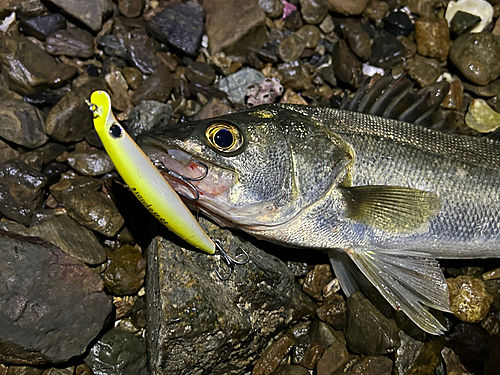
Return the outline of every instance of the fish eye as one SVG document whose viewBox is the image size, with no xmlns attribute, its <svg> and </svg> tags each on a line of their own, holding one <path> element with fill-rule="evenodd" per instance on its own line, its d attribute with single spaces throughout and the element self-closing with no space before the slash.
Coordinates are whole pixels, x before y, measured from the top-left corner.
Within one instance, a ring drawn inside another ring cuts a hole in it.
<svg viewBox="0 0 500 375">
<path fill-rule="evenodd" d="M 123 131 L 120 125 L 116 124 L 112 124 L 109 129 L 109 133 L 113 138 L 118 139 L 123 135 Z"/>
<path fill-rule="evenodd" d="M 217 123 L 211 125 L 206 129 L 205 134 L 211 146 L 212 146 L 219 151 L 225 152 L 227 153 L 235 151 L 243 145 L 243 140 L 241 134 L 239 130 L 236 126 L 229 124 L 221 123 Z"/>
</svg>

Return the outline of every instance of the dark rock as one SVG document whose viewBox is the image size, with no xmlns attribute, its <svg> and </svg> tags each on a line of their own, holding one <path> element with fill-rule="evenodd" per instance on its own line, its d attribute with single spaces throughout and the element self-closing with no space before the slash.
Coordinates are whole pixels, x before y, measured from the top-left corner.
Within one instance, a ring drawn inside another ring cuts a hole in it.
<svg viewBox="0 0 500 375">
<path fill-rule="evenodd" d="M 102 35 L 97 38 L 96 41 L 98 47 L 103 49 L 104 53 L 109 56 L 114 57 L 118 57 L 123 59 L 128 58 L 127 49 L 123 40 L 114 35 Z"/>
<path fill-rule="evenodd" d="M 357 15 L 363 12 L 367 5 L 369 0 L 350 1 L 340 0 L 327 0 L 328 5 L 330 10 L 335 13 L 338 13 L 346 15 Z"/>
<path fill-rule="evenodd" d="M 104 334 L 99 340 L 91 349 L 84 361 L 91 369 L 94 374 L 147 375 L 147 357 L 146 348 L 139 338 L 130 332 L 113 328 Z"/>
<path fill-rule="evenodd" d="M 51 88 L 57 87 L 63 84 L 76 73 L 76 68 L 65 64 L 58 64 L 55 59 L 25 37 L 21 36 L 4 36 L 0 38 L 0 63 L 3 76 L 7 79 L 10 88 L 14 91 L 22 95 Z"/>
<path fill-rule="evenodd" d="M 482 368 L 484 359 L 487 353 L 491 340 L 487 333 L 478 325 L 460 323 L 455 328 L 451 334 L 447 337 L 446 346 L 450 348 L 459 356 L 462 363 L 468 370 L 474 373 L 483 373 Z"/>
<path fill-rule="evenodd" d="M 164 102 L 168 99 L 173 88 L 174 83 L 172 74 L 165 69 L 159 69 L 144 81 L 139 86 L 135 91 L 132 97 L 132 102 L 137 105 L 144 100 L 154 100 Z"/>
<path fill-rule="evenodd" d="M 288 354 L 294 343 L 294 339 L 292 335 L 284 335 L 271 345 L 257 361 L 253 368 L 252 375 L 267 375 L 273 372 L 282 361 L 284 357 Z"/>
<path fill-rule="evenodd" d="M 64 195 L 67 195 L 77 190 L 81 189 L 97 191 L 102 187 L 102 183 L 98 180 L 89 177 L 77 176 L 73 173 L 68 173 L 57 183 L 50 186 L 50 191 L 56 200 L 60 201 L 64 201 Z"/>
<path fill-rule="evenodd" d="M 69 215 L 79 223 L 87 228 L 100 233 L 108 237 L 112 237 L 116 235 L 124 224 L 124 220 L 112 200 L 102 193 L 91 190 L 87 191 L 83 189 L 78 189 L 68 194 L 63 196 L 60 202 L 63 203 Z"/>
<path fill-rule="evenodd" d="M 499 365 L 500 351 L 500 335 L 496 334 L 493 338 L 492 336 L 491 344 L 490 348 L 484 362 L 483 374 L 494 374 L 498 371 L 500 364 Z M 467 373 L 463 375 L 470 375 Z"/>
<path fill-rule="evenodd" d="M 450 23 L 450 31 L 451 35 L 455 37 L 463 34 L 471 30 L 481 21 L 481 17 L 476 15 L 460 11 L 457 11 L 453 17 Z"/>
<path fill-rule="evenodd" d="M 393 351 L 399 346 L 400 342 L 398 334 L 398 329 L 394 321 L 388 319 L 373 306 L 370 301 L 363 296 L 360 292 L 356 292 L 347 299 L 347 323 L 345 331 L 347 343 L 349 347 L 353 352 L 365 355 L 382 355 Z"/>
<path fill-rule="evenodd" d="M 62 15 L 57 13 L 55 14 L 51 14 L 30 18 L 22 18 L 19 22 L 19 26 L 20 30 L 26 35 L 33 36 L 42 41 L 45 41 L 47 37 L 51 34 L 55 32 L 67 28 L 66 19 Z"/>
<path fill-rule="evenodd" d="M 478 85 L 485 85 L 494 80 L 500 75 L 500 47 L 494 35 L 487 33 L 466 33 L 457 38 L 453 43 L 450 49 L 450 59 L 453 63 L 467 79 Z"/>
<path fill-rule="evenodd" d="M 62 173 L 66 172 L 69 168 L 67 164 L 62 163 L 55 161 L 48 163 L 43 170 L 42 173 L 47 177 L 49 186 L 54 183 L 58 181 L 60 178 Z"/>
<path fill-rule="evenodd" d="M 326 350 L 318 362 L 316 367 L 318 375 L 332 375 L 336 371 L 342 367 L 348 362 L 349 358 L 349 354 L 345 345 L 338 341 L 331 344 Z"/>
<path fill-rule="evenodd" d="M 279 72 L 283 77 L 281 82 L 284 88 L 288 89 L 297 90 L 306 89 L 312 87 L 311 77 L 308 71 L 305 66 L 298 61 L 292 61 L 294 62 L 279 64 L 277 67 Z"/>
<path fill-rule="evenodd" d="M 309 374 L 308 370 L 301 366 L 295 365 L 281 364 L 270 374 L 273 375 L 309 375 Z"/>
<path fill-rule="evenodd" d="M 108 14 L 112 12 L 113 8 L 113 3 L 109 0 L 88 0 L 84 1 L 78 0 L 48 0 L 48 1 L 88 27 L 94 31 L 97 32 L 101 30 L 103 21 Z"/>
<path fill-rule="evenodd" d="M 203 22 L 203 7 L 199 4 L 192 1 L 184 3 L 179 3 L 166 8 L 147 23 L 147 29 L 148 33 L 160 41 L 185 53 L 190 56 L 195 57 L 197 54 L 200 46 L 204 23 Z M 224 14 L 228 15 L 227 10 Z M 205 7 L 208 6 L 204 3 Z"/>
<path fill-rule="evenodd" d="M 227 105 L 231 104 L 227 93 L 213 86 L 209 86 L 203 85 L 196 83 L 190 83 L 187 90 L 188 93 L 191 93 L 191 95 L 196 95 L 199 93 L 203 94 L 207 98 L 211 99 L 212 98 L 217 99 L 223 103 L 223 104 Z"/>
<path fill-rule="evenodd" d="M 99 241 L 91 231 L 83 227 L 67 215 L 60 215 L 48 220 L 38 223 L 30 228 L 30 234 L 34 236 L 40 237 L 49 242 L 61 248 L 64 252 L 87 264 L 93 265 L 103 263 L 106 259 L 105 251 Z"/>
<path fill-rule="evenodd" d="M 3 268 L 0 273 L 5 278 L 0 297 L 3 306 L 1 314 L 3 323 L 0 327 L 0 360 L 5 363 L 40 365 L 49 362 L 53 363 L 64 362 L 75 356 L 83 354 L 87 346 L 101 330 L 107 317 L 111 312 L 112 302 L 103 292 L 103 284 L 99 276 L 92 270 L 56 247 L 38 239 L 14 235 L 0 230 L 0 264 Z"/>
<path fill-rule="evenodd" d="M 290 37 L 284 38 L 278 48 L 278 55 L 282 61 L 286 62 L 290 62 L 296 60 L 300 58 L 305 48 L 305 43 L 303 39 L 295 35 L 291 35 Z"/>
<path fill-rule="evenodd" d="M 273 18 L 278 18 L 282 16 L 283 14 L 283 10 L 284 6 L 282 2 L 279 0 L 258 0 L 258 5 L 262 8 L 268 17 Z"/>
<path fill-rule="evenodd" d="M 47 182 L 47 178 L 36 170 L 22 162 L 15 160 L 9 160 L 0 165 L 0 212 L 8 218 L 19 222 L 26 225 L 30 223 L 34 211 L 41 207 L 44 190 Z"/>
<path fill-rule="evenodd" d="M 136 90 L 140 85 L 143 81 L 143 77 L 141 72 L 136 68 L 130 67 L 126 67 L 122 69 L 122 73 L 128 85 L 132 90 Z"/>
<path fill-rule="evenodd" d="M 155 101 L 144 100 L 137 106 L 132 109 L 126 124 L 128 132 L 134 137 L 148 131 L 161 124 L 168 124 L 172 110 L 171 105 L 167 103 L 162 103 Z"/>
<path fill-rule="evenodd" d="M 441 364 L 441 359 L 440 352 L 445 344 L 444 339 L 440 337 L 434 338 L 429 341 L 424 342 L 418 341 L 409 336 L 400 330 L 399 335 L 401 343 L 395 354 L 395 370 L 401 374 L 408 374 L 412 373 L 419 374 L 428 374 L 435 373 L 436 369 Z"/>
<path fill-rule="evenodd" d="M 272 337 L 299 318 L 311 312 L 311 301 L 297 287 L 293 276 L 282 262 L 234 236 L 228 231 L 223 231 L 207 221 L 199 219 L 201 224 L 211 237 L 223 239 L 225 250 L 234 255 L 240 247 L 250 254 L 251 261 L 235 268 L 230 279 L 221 283 L 213 270 L 220 267 L 214 257 L 194 251 L 181 248 L 157 237 L 148 249 L 148 275 L 146 288 L 149 318 L 148 327 L 155 327 L 147 332 L 150 345 L 150 370 L 159 374 L 214 374 L 225 373 L 229 363 L 233 374 L 243 374 L 250 363 L 263 352 Z M 251 311 L 244 306 L 252 306 Z"/>
<path fill-rule="evenodd" d="M 364 61 L 368 60 L 372 53 L 371 42 L 369 34 L 362 28 L 360 23 L 355 20 L 351 18 L 347 18 L 343 24 L 344 37 L 346 38 L 352 51 L 362 60 Z"/>
<path fill-rule="evenodd" d="M 204 85 L 210 85 L 214 82 L 215 78 L 215 70 L 208 64 L 201 62 L 195 61 L 190 63 L 187 67 L 186 72 L 186 77 L 190 82 L 197 83 Z"/>
<path fill-rule="evenodd" d="M 308 271 L 307 267 L 308 267 L 307 263 L 299 262 L 287 261 L 286 264 L 289 270 L 293 273 L 295 277 L 305 277 Z"/>
<path fill-rule="evenodd" d="M 218 81 L 217 85 L 219 89 L 227 93 L 229 100 L 234 103 L 243 103 L 247 92 L 247 88 L 252 85 L 261 83 L 265 78 L 264 74 L 254 69 L 250 68 L 244 68 L 232 74 L 222 78 Z"/>
<path fill-rule="evenodd" d="M 318 300 L 323 300 L 322 293 L 323 287 L 327 285 L 332 279 L 331 269 L 330 265 L 323 264 L 321 265 L 315 265 L 313 270 L 309 271 L 302 285 L 302 290 L 309 295 L 314 298 Z"/>
<path fill-rule="evenodd" d="M 301 15 L 301 14 L 298 10 L 294 10 L 290 15 L 286 17 L 285 21 L 285 25 L 284 25 L 287 30 L 295 31 L 303 27 L 303 21 Z"/>
<path fill-rule="evenodd" d="M 350 365 L 349 371 L 344 372 L 344 374 L 352 374 L 375 375 L 391 375 L 392 373 L 393 361 L 387 357 L 379 356 L 372 356 L 368 357 L 364 357 L 351 366 Z"/>
<path fill-rule="evenodd" d="M 35 148 L 40 146 L 48 140 L 47 134 L 45 133 L 43 117 L 41 111 L 35 107 L 21 100 L 13 99 L 0 100 L 0 123 L 2 124 L 0 128 L 0 137 L 19 145 L 29 148 Z"/>
<path fill-rule="evenodd" d="M 219 99 L 212 97 L 196 114 L 193 118 L 193 120 L 198 120 L 216 117 L 234 112 L 234 110 L 229 106 L 221 102 Z"/>
<path fill-rule="evenodd" d="M 452 349 L 446 347 L 442 349 L 441 354 L 443 358 L 446 365 L 447 374 L 460 375 L 471 375 L 471 373 L 467 371 L 467 369 L 461 364 L 460 359 L 453 351 Z M 487 374 L 488 372 L 484 372 Z"/>
<path fill-rule="evenodd" d="M 0 139 L 0 163 L 2 163 L 8 160 L 14 159 L 18 157 L 19 156 L 19 152 L 11 147 Z"/>
<path fill-rule="evenodd" d="M 12 12 L 16 12 L 17 17 L 32 17 L 41 15 L 43 13 L 47 12 L 47 8 L 42 4 L 41 0 L 5 0 L 0 3 L 0 17 L 6 17 L 12 13 Z"/>
<path fill-rule="evenodd" d="M 138 69 L 145 74 L 151 74 L 156 71 L 159 60 L 154 54 L 152 50 L 146 45 L 142 42 L 137 40 L 128 40 L 125 44 L 127 51 L 128 55 L 128 59 L 132 65 Z"/>
<path fill-rule="evenodd" d="M 384 18 L 384 26 L 387 31 L 394 36 L 401 36 L 399 35 L 405 36 L 409 35 L 412 30 L 413 32 L 414 26 L 409 17 L 405 12 L 393 12 L 386 18 Z"/>
<path fill-rule="evenodd" d="M 450 47 L 450 41 L 448 24 L 445 18 L 419 18 L 415 23 L 415 35 L 418 52 L 423 56 L 435 58 L 442 62 L 446 61 Z"/>
<path fill-rule="evenodd" d="M 302 359 L 299 361 L 300 365 L 310 370 L 314 369 L 318 361 L 322 356 L 326 349 L 325 347 L 318 343 L 314 342 L 310 342 L 306 349 Z"/>
<path fill-rule="evenodd" d="M 346 341 L 344 335 L 341 331 L 337 331 L 330 327 L 326 324 L 318 320 L 314 320 L 309 331 L 309 335 L 311 342 L 316 342 L 323 346 L 323 347 L 327 348 L 335 342 L 341 342 L 345 347 Z"/>
<path fill-rule="evenodd" d="M 145 4 L 145 0 L 119 0 L 118 2 L 118 6 L 120 13 L 124 16 L 128 18 L 132 18 L 137 17 L 141 14 L 144 8 Z"/>
<path fill-rule="evenodd" d="M 70 166 L 81 174 L 88 176 L 99 176 L 114 170 L 114 166 L 111 160 L 105 151 L 99 150 L 86 150 L 82 151 L 75 151 L 69 154 L 67 158 L 67 161 Z"/>
<path fill-rule="evenodd" d="M 411 78 L 418 82 L 421 87 L 426 87 L 432 85 L 438 79 L 441 74 L 441 68 L 439 62 L 436 60 L 423 57 L 416 53 L 412 58 L 408 59 L 408 72 Z"/>
<path fill-rule="evenodd" d="M 301 7 L 301 11 L 302 17 L 305 22 L 309 24 L 318 24 L 322 22 L 328 12 L 328 6 L 325 0 L 299 0 L 300 5 Z"/>
<path fill-rule="evenodd" d="M 386 32 L 381 32 L 374 38 L 372 46 L 372 54 L 369 60 L 371 64 L 384 68 L 388 68 L 398 64 L 402 61 L 403 56 L 405 52 L 405 48 L 402 44 L 397 38 Z"/>
<path fill-rule="evenodd" d="M 71 28 L 73 29 L 61 30 L 55 32 L 48 37 L 45 43 L 46 51 L 52 55 L 63 55 L 75 57 L 88 58 L 94 56 L 94 38 L 88 31 L 75 28 Z"/>
<path fill-rule="evenodd" d="M 92 113 L 89 110 L 88 106 L 84 101 L 89 99 L 91 93 L 96 90 L 105 90 L 108 88 L 102 78 L 93 77 L 89 78 L 88 82 L 66 94 L 51 110 L 46 120 L 46 132 L 54 139 L 61 142 L 76 142 L 82 140 L 85 136 L 93 127 Z"/>
<path fill-rule="evenodd" d="M 334 293 L 325 299 L 324 303 L 318 308 L 317 313 L 318 317 L 323 321 L 332 327 L 338 330 L 343 329 L 346 323 L 347 316 L 346 315 L 346 306 L 343 297 L 338 294 Z"/>
<path fill-rule="evenodd" d="M 116 295 L 131 295 L 136 293 L 143 286 L 146 269 L 146 261 L 139 250 L 131 246 L 125 245 L 114 251 L 107 251 L 108 261 L 108 265 L 102 276 L 107 289 L 112 293 Z"/>
<path fill-rule="evenodd" d="M 248 47 L 261 48 L 264 43 L 267 39 L 266 34 L 265 14 L 255 1 L 249 2 L 245 0 L 205 0 L 203 3 L 206 13 L 205 31 L 208 37 L 210 54 L 214 55 L 219 52 L 223 52 L 227 55 L 232 55 L 245 56 Z M 243 18 L 246 22 L 240 22 Z M 231 12 L 226 11 L 231 8 Z"/>
<path fill-rule="evenodd" d="M 357 58 L 352 54 L 347 45 L 343 40 L 339 40 L 335 45 L 332 56 L 333 58 L 333 65 L 336 78 L 345 83 L 355 88 L 359 88 L 362 81 L 362 76 L 361 65 Z"/>
</svg>

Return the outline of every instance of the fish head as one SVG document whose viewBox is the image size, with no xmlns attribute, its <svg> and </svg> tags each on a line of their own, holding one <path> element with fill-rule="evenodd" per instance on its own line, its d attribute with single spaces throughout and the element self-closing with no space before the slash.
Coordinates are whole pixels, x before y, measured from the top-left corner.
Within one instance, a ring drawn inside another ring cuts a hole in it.
<svg viewBox="0 0 500 375">
<path fill-rule="evenodd" d="M 346 177 L 349 162 L 353 157 L 350 147 L 339 137 L 320 126 L 310 117 L 283 106 L 273 105 L 257 107 L 225 116 L 188 123 L 179 123 L 141 136 L 137 139 L 141 147 L 155 164 L 174 172 L 163 172 L 176 191 L 185 196 L 194 198 L 192 185 L 199 195 L 194 203 L 203 212 L 221 224 L 259 230 L 287 223 L 304 209 L 323 197 L 335 186 Z"/>
</svg>

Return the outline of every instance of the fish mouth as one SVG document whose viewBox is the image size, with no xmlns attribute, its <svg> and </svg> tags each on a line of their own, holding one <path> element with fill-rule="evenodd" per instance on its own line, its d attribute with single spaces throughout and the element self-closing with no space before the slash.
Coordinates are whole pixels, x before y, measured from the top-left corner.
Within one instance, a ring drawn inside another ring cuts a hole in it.
<svg viewBox="0 0 500 375">
<path fill-rule="evenodd" d="M 223 219 L 231 210 L 228 200 L 229 189 L 237 179 L 237 173 L 213 164 L 201 158 L 196 157 L 188 152 L 181 149 L 175 145 L 167 143 L 160 143 L 148 137 L 141 139 L 140 144 L 142 149 L 177 193 L 184 198 L 185 202 L 190 206 L 198 209 L 221 224 L 228 226 L 230 222 Z"/>
</svg>

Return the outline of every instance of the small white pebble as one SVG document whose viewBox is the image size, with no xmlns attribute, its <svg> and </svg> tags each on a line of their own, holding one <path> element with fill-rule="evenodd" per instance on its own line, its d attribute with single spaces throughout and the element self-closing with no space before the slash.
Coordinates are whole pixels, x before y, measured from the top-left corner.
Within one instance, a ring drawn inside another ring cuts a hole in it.
<svg viewBox="0 0 500 375">
<path fill-rule="evenodd" d="M 449 26 L 453 18 L 458 11 L 460 11 L 478 16 L 481 18 L 480 23 L 475 26 L 470 32 L 477 33 L 481 32 L 488 24 L 492 22 L 493 16 L 493 9 L 492 5 L 488 2 L 484 0 L 460 0 L 456 1 L 450 1 L 446 10 L 445 17 Z"/>
<path fill-rule="evenodd" d="M 384 74 L 384 69 L 382 68 L 377 67 L 364 63 L 362 66 L 362 70 L 363 74 L 372 77 L 377 73 L 383 76 Z"/>
<path fill-rule="evenodd" d="M 16 17 L 16 16 L 15 12 L 13 12 L 3 20 L 0 25 L 0 31 L 2 32 L 6 32 L 11 24 L 15 21 Z"/>
</svg>

